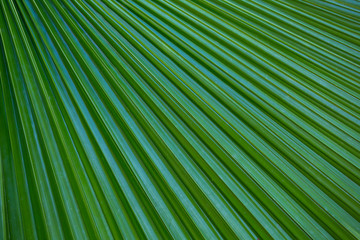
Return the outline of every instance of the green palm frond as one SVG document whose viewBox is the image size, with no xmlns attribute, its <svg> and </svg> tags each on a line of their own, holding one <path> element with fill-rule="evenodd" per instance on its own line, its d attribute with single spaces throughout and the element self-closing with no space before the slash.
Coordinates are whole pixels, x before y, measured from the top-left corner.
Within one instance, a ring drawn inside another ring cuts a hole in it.
<svg viewBox="0 0 360 240">
<path fill-rule="evenodd" d="M 0 70 L 0 239 L 337 239 L 360 239 L 360 5 L 358 1 L 316 0 L 291 1 L 239 0 L 2 0 L 0 4 L 1 55 Z"/>
</svg>

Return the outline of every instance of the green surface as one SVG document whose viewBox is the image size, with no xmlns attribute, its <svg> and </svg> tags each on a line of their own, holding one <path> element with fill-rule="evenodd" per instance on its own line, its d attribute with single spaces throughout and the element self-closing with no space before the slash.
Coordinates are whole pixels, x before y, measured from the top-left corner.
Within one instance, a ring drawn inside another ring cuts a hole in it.
<svg viewBox="0 0 360 240">
<path fill-rule="evenodd" d="M 1 53 L 0 60 L 0 239 L 293 239 L 360 239 L 360 3 L 356 1 L 318 0 L 291 1 L 239 0 L 84 0 L 0 0 Z"/>
</svg>

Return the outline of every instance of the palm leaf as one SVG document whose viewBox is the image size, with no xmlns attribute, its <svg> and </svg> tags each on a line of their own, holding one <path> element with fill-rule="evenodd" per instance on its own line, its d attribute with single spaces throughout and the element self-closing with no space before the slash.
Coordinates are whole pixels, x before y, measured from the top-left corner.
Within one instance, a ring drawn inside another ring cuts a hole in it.
<svg viewBox="0 0 360 240">
<path fill-rule="evenodd" d="M 312 1 L 170 0 L 117 1 L 113 0 L 2 0 L 0 15 L 1 42 L 0 91 L 0 227 L 1 239 L 268 239 L 360 239 L 360 5 L 357 1 L 316 0 Z"/>
</svg>

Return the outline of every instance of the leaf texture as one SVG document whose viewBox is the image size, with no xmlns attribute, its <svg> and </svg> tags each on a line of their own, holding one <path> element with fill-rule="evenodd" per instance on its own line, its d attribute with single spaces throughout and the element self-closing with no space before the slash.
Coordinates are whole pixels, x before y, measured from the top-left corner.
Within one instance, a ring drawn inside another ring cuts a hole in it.
<svg viewBox="0 0 360 240">
<path fill-rule="evenodd" d="M 2 0 L 0 15 L 1 42 L 0 84 L 0 239 L 360 239 L 360 5 L 358 1 L 342 0 L 267 1 L 263 0 L 84 0 Z"/>
</svg>

